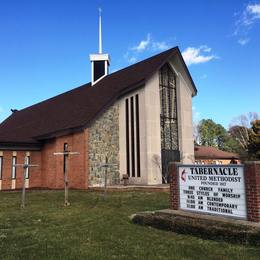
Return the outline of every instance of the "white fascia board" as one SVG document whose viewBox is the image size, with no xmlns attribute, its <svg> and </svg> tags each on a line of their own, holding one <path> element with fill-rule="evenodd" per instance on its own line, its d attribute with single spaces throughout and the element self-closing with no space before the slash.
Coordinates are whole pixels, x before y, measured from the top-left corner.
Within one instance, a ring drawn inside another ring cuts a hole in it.
<svg viewBox="0 0 260 260">
<path fill-rule="evenodd" d="M 110 59 L 110 58 L 108 54 L 91 54 L 90 57 L 90 61 L 108 61 L 109 63 Z"/>
</svg>

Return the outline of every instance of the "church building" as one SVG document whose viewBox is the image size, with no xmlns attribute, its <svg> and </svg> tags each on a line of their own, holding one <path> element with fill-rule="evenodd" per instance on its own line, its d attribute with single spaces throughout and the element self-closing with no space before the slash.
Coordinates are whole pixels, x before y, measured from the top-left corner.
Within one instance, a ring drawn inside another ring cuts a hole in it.
<svg viewBox="0 0 260 260">
<path fill-rule="evenodd" d="M 130 184 L 153 185 L 164 183 L 168 181 L 168 161 L 180 161 L 184 163 L 194 163 L 194 152 L 192 118 L 192 98 L 198 93 L 178 47 L 173 48 L 113 73 L 109 74 L 110 56 L 102 52 L 101 29 L 101 16 L 100 18 L 99 54 L 90 55 L 91 67 L 91 82 L 54 97 L 18 111 L 13 111 L 12 115 L 0 124 L 0 190 L 18 189 L 22 187 L 23 173 L 23 167 L 15 167 L 16 163 L 30 162 L 39 166 L 28 169 L 26 173 L 26 187 L 59 189 L 64 187 L 64 172 L 68 171 L 69 181 L 69 187 L 80 189 L 97 186 L 104 186 L 104 168 L 100 165 L 106 162 L 111 164 L 108 168 L 108 184 L 116 185 L 121 183 L 123 175 L 128 174 Z M 74 155 L 54 156 L 55 152 L 71 151 L 79 153 Z"/>
</svg>

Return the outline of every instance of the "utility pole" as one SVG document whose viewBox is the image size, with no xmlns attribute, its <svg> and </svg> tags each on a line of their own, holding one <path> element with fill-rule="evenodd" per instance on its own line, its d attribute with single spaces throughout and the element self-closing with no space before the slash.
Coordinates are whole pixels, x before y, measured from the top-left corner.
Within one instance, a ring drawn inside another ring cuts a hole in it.
<svg viewBox="0 0 260 260">
<path fill-rule="evenodd" d="M 23 178 L 22 195 L 21 204 L 21 208 L 25 208 L 25 197 L 26 189 L 25 185 L 26 181 L 26 174 L 30 167 L 36 167 L 40 165 L 38 165 L 30 164 L 28 158 L 28 156 L 25 156 L 24 163 L 25 164 L 15 164 L 14 167 L 23 167 L 24 171 L 23 172 Z"/>
<path fill-rule="evenodd" d="M 61 152 L 55 152 L 54 155 L 56 156 L 63 155 L 64 161 L 64 206 L 69 206 L 70 204 L 68 198 L 69 188 L 68 171 L 68 160 L 71 154 L 72 155 L 79 155 L 79 152 L 72 152 L 68 150 L 68 144 L 64 144 L 64 150 Z"/>
</svg>

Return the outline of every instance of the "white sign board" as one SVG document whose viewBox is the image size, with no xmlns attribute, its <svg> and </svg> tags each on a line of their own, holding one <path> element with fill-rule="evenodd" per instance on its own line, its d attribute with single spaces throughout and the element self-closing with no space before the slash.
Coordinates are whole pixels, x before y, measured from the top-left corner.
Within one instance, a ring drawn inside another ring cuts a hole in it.
<svg viewBox="0 0 260 260">
<path fill-rule="evenodd" d="M 217 165 L 178 165 L 179 184 L 180 208 L 184 210 L 197 211 L 195 212 L 214 214 L 246 219 L 247 217 L 245 190 L 244 169 L 242 165 L 227 165 L 223 166 Z"/>
</svg>

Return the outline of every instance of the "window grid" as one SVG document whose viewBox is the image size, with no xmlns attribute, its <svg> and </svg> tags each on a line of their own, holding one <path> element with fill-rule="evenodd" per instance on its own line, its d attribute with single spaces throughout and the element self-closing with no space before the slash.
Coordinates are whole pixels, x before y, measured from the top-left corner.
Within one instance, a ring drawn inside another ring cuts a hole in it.
<svg viewBox="0 0 260 260">
<path fill-rule="evenodd" d="M 167 63 L 161 70 L 160 75 L 160 95 L 161 103 L 160 101 L 161 107 L 161 132 L 162 150 L 178 150 L 179 145 L 178 143 L 177 110 L 176 82 L 176 77 L 174 73 Z"/>
</svg>

